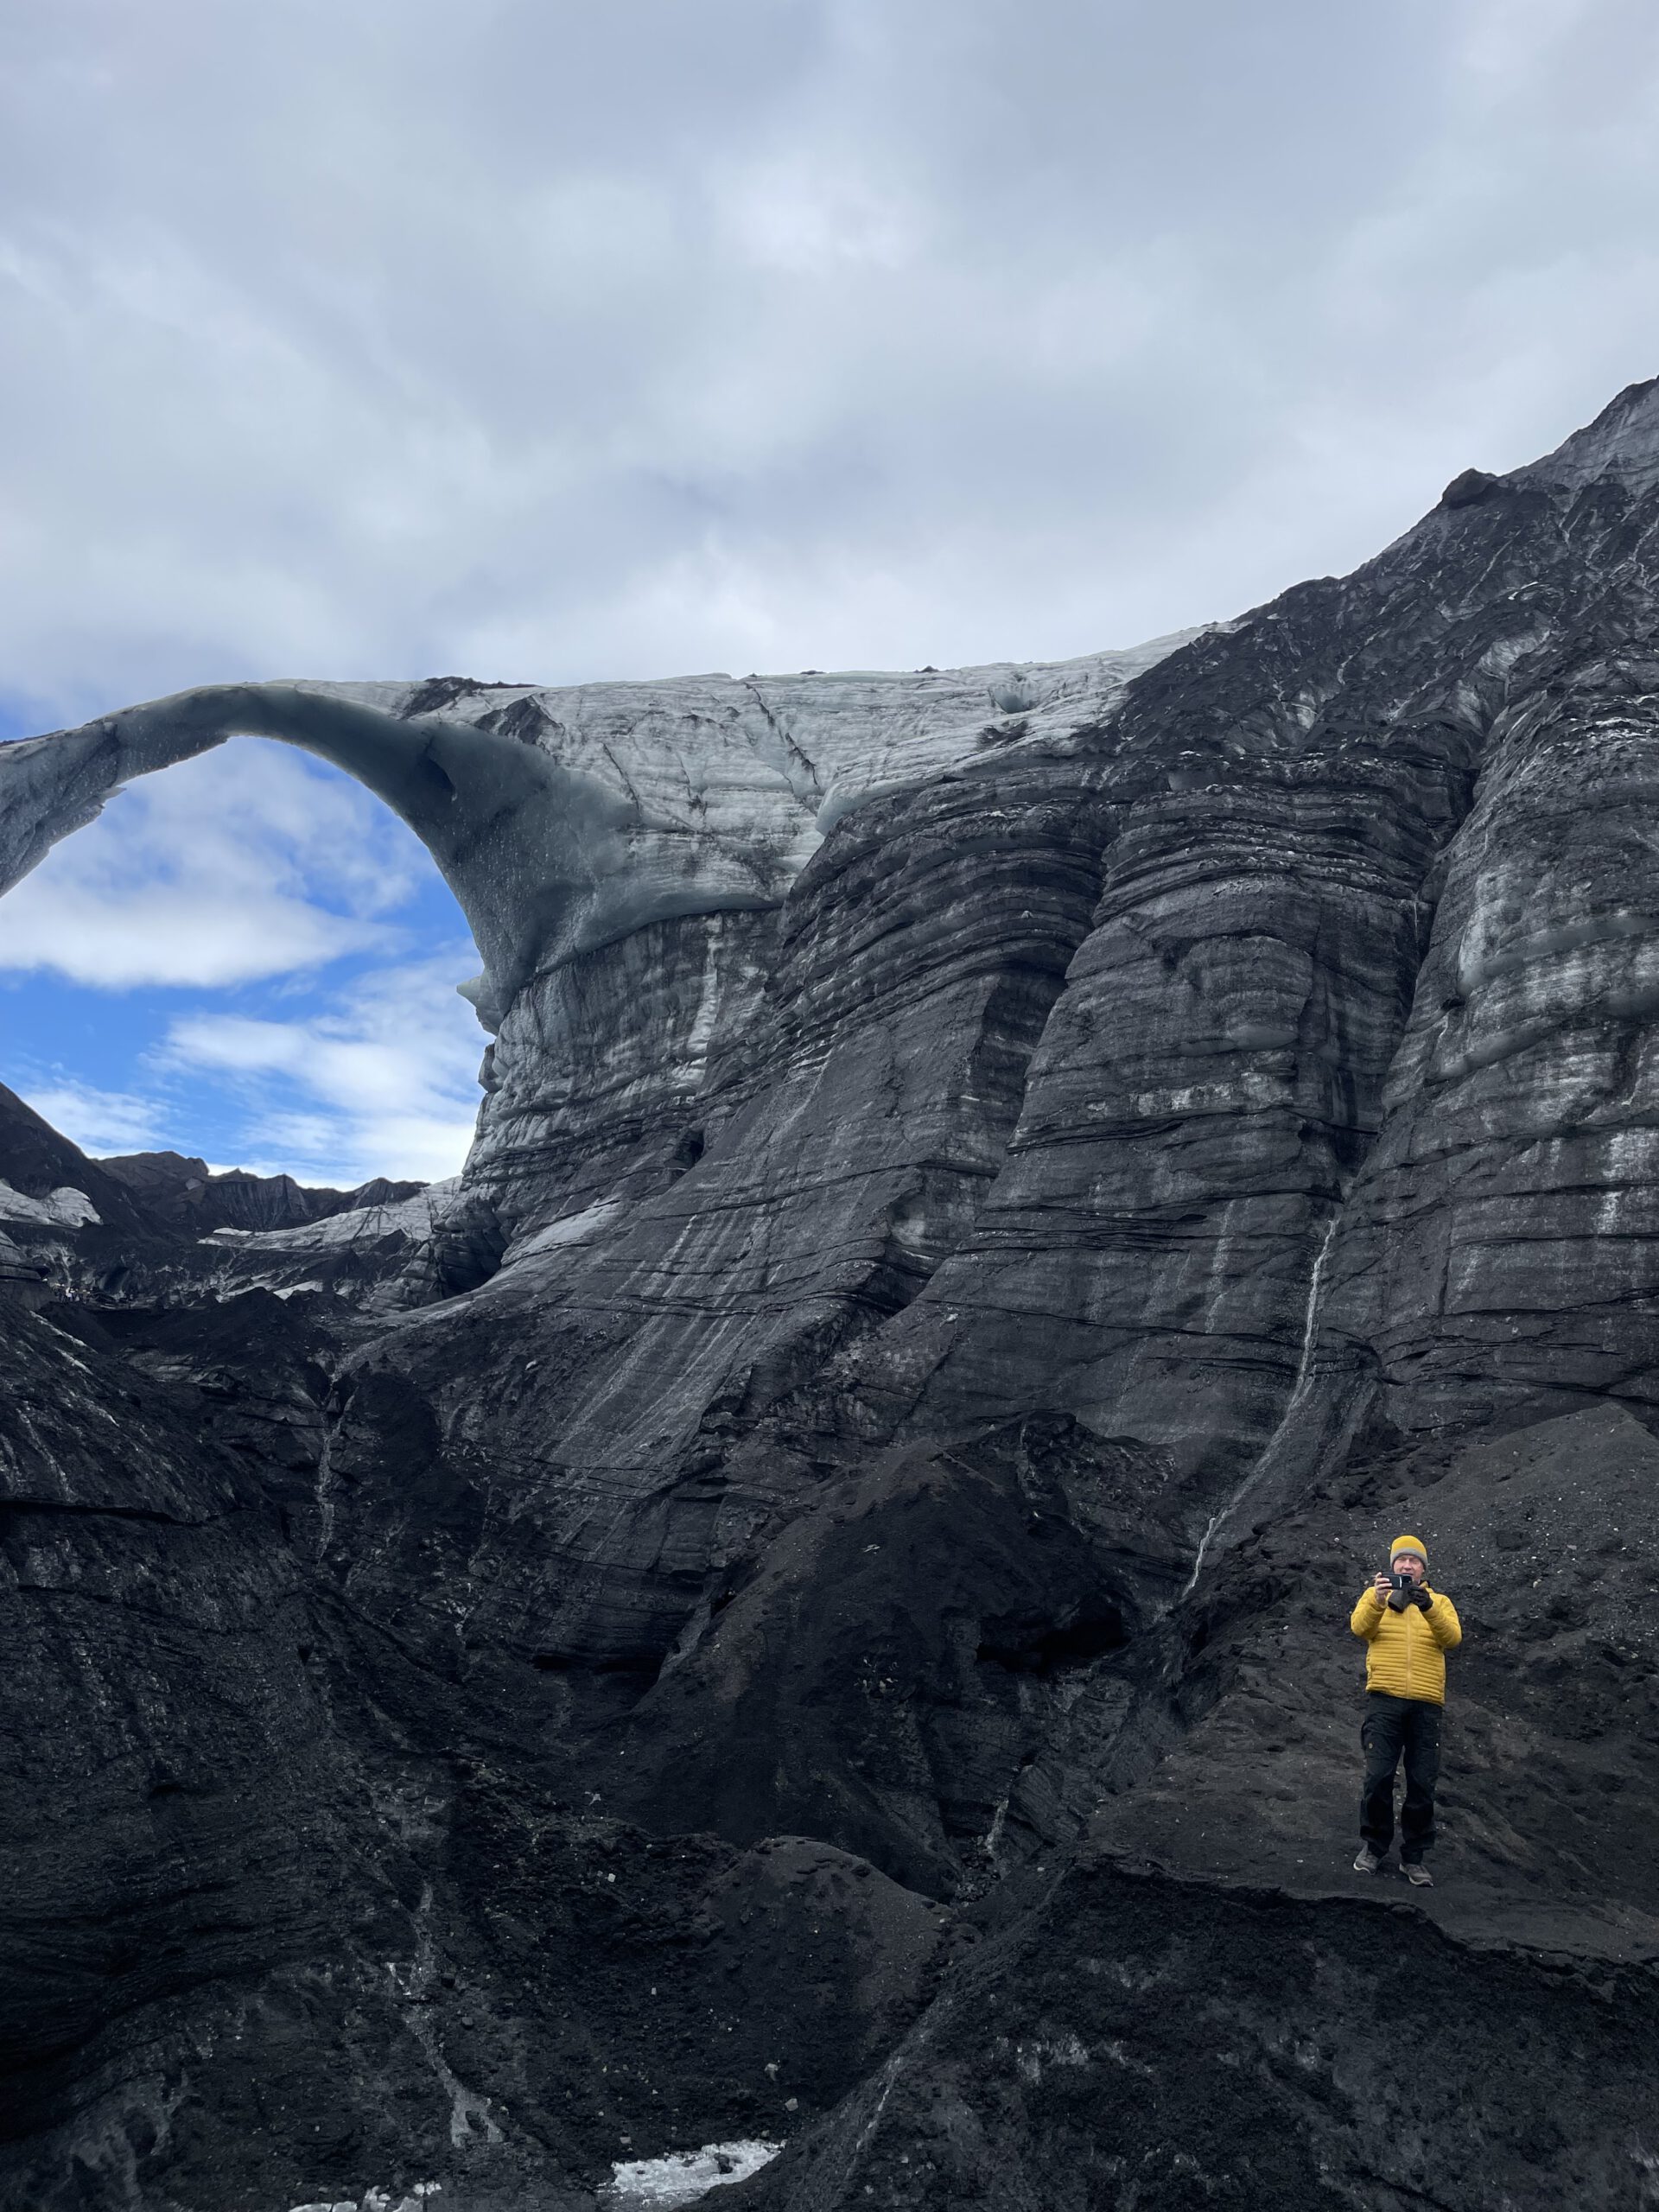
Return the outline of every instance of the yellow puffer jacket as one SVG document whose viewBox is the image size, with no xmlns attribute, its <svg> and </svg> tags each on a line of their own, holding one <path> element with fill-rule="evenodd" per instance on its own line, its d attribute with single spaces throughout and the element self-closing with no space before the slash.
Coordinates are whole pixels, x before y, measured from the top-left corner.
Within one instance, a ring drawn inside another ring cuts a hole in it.
<svg viewBox="0 0 1659 2212">
<path fill-rule="evenodd" d="M 1445 1700 L 1446 1669 L 1444 1653 L 1461 1643 L 1460 1622 L 1450 1598 L 1433 1591 L 1427 1611 L 1411 1605 L 1401 1611 L 1392 1611 L 1373 1588 L 1367 1588 L 1355 1605 L 1351 1620 L 1351 1631 L 1367 1643 L 1366 1689 L 1443 1706 Z"/>
</svg>

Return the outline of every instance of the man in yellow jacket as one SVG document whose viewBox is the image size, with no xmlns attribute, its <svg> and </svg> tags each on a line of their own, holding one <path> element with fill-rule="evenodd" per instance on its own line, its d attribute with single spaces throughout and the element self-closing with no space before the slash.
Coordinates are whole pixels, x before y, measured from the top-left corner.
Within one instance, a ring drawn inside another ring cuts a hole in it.
<svg viewBox="0 0 1659 2212">
<path fill-rule="evenodd" d="M 1403 1753 L 1407 1786 L 1401 1817 L 1402 1871 L 1414 1886 L 1430 1887 L 1433 1880 L 1422 1859 L 1433 1842 L 1434 1790 L 1440 1770 L 1440 1738 L 1446 1680 L 1445 1654 L 1462 1641 L 1459 1617 L 1449 1598 L 1427 1586 L 1426 1548 L 1409 1535 L 1395 1539 L 1389 1573 L 1379 1573 L 1352 1610 L 1351 1630 L 1367 1644 L 1367 1711 L 1361 1732 L 1366 1762 L 1361 1806 L 1362 1847 L 1354 1863 L 1357 1871 L 1375 1874 L 1382 1866 L 1394 1838 L 1394 1779 Z"/>
</svg>

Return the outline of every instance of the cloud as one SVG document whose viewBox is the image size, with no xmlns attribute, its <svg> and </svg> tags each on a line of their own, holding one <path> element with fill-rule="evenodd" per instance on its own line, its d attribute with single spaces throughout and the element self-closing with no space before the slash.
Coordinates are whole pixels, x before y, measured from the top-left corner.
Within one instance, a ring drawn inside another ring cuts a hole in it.
<svg viewBox="0 0 1659 2212">
<path fill-rule="evenodd" d="M 480 1096 L 473 1074 L 482 1045 L 474 1016 L 454 989 L 461 952 L 449 953 L 363 977 L 321 1012 L 289 1021 L 212 1012 L 175 1019 L 156 1057 L 163 1073 L 224 1084 L 240 1102 L 251 1166 L 349 1186 L 376 1175 L 429 1180 L 458 1173 L 471 1140 Z"/>
<path fill-rule="evenodd" d="M 242 740 L 130 786 L 90 826 L 63 842 L 0 904 L 0 978 L 6 982 L 5 1074 L 48 1118 L 94 1153 L 167 1147 L 316 1181 L 352 1185 L 381 1173 L 427 1180 L 456 1172 L 476 1116 L 480 1030 L 453 985 L 479 964 L 461 918 L 413 836 L 358 785 L 283 747 Z"/>
<path fill-rule="evenodd" d="M 29 1087 L 26 1103 L 83 1151 L 98 1156 L 164 1146 L 165 1109 L 155 1099 L 130 1093 L 104 1090 L 60 1075 Z"/>
<path fill-rule="evenodd" d="M 1549 446 L 1659 356 L 1649 212 L 1659 176 L 1659 17 L 1644 0 L 1400 0 L 1387 9 L 1140 1 L 641 0 L 624 10 L 560 0 L 220 7 L 212 0 L 19 10 L 0 94 L 0 391 L 9 511 L 0 544 L 0 679 L 77 712 L 213 676 L 469 673 L 558 680 L 722 666 L 892 664 L 1071 652 L 1236 611 L 1306 572 L 1349 566 L 1405 525 L 1466 462 L 1509 467 Z"/>
<path fill-rule="evenodd" d="M 126 991 L 143 985 L 221 987 L 314 969 L 352 953 L 394 952 L 404 940 L 385 916 L 408 899 L 430 865 L 411 839 L 361 788 L 271 746 L 242 741 L 136 784 L 113 799 L 98 822 L 60 845 L 0 904 L 0 970 L 47 970 L 92 988 Z"/>
<path fill-rule="evenodd" d="M 1544 451 L 1659 359 L 1659 14 L 1648 0 L 1402 0 L 1382 9 L 1229 0 L 278 0 L 234 9 L 213 0 L 27 0 L 7 16 L 0 97 L 0 690 L 38 702 L 41 725 L 213 678 L 466 674 L 539 680 L 1063 656 L 1235 613 L 1306 575 L 1351 568 L 1414 519 L 1465 465 L 1507 468 Z M 162 1085 L 177 1130 L 227 1086 L 195 1148 L 343 1173 L 448 1162 L 471 1112 L 474 1035 L 448 982 L 413 985 L 407 899 L 424 861 L 364 796 L 288 753 L 239 746 L 134 788 L 0 906 L 0 969 L 99 990 L 239 990 L 235 1004 L 156 1012 L 172 1042 L 149 1070 L 76 1064 L 111 1097 Z M 369 960 L 404 975 L 376 1001 L 340 979 Z M 326 1005 L 259 1000 L 265 991 L 335 988 Z M 415 1043 L 376 1013 L 401 1002 Z"/>
</svg>

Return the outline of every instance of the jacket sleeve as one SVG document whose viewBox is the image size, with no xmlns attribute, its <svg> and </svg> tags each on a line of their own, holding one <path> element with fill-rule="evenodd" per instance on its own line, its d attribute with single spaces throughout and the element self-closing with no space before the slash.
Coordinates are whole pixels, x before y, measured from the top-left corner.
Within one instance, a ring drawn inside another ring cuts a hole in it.
<svg viewBox="0 0 1659 2212">
<path fill-rule="evenodd" d="M 1456 1647 L 1461 1642 L 1461 1626 L 1456 1610 L 1451 1599 L 1444 1592 L 1433 1592 L 1431 1603 L 1423 1616 L 1438 1647 L 1444 1650 Z"/>
<path fill-rule="evenodd" d="M 1374 1587 L 1368 1587 L 1362 1594 L 1355 1606 L 1351 1618 L 1351 1630 L 1353 1634 L 1368 1642 L 1375 1638 L 1382 1624 L 1385 1609 L 1383 1604 L 1378 1600 Z"/>
</svg>

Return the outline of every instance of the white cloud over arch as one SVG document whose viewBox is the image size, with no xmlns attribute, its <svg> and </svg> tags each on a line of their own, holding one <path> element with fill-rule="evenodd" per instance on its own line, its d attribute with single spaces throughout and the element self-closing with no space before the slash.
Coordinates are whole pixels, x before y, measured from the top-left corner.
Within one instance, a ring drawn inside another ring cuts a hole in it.
<svg viewBox="0 0 1659 2212">
<path fill-rule="evenodd" d="M 1415 516 L 1458 467 L 1530 458 L 1659 359 L 1651 209 L 1659 177 L 1659 19 L 1645 0 L 1394 0 L 1384 8 L 1157 0 L 366 0 L 226 8 L 216 0 L 26 0 L 10 15 L 0 104 L 0 411 L 10 504 L 0 545 L 0 683 L 48 702 L 111 703 L 208 676 L 438 672 L 538 678 L 1071 654 L 1236 611 L 1304 574 L 1351 564 Z"/>
</svg>

